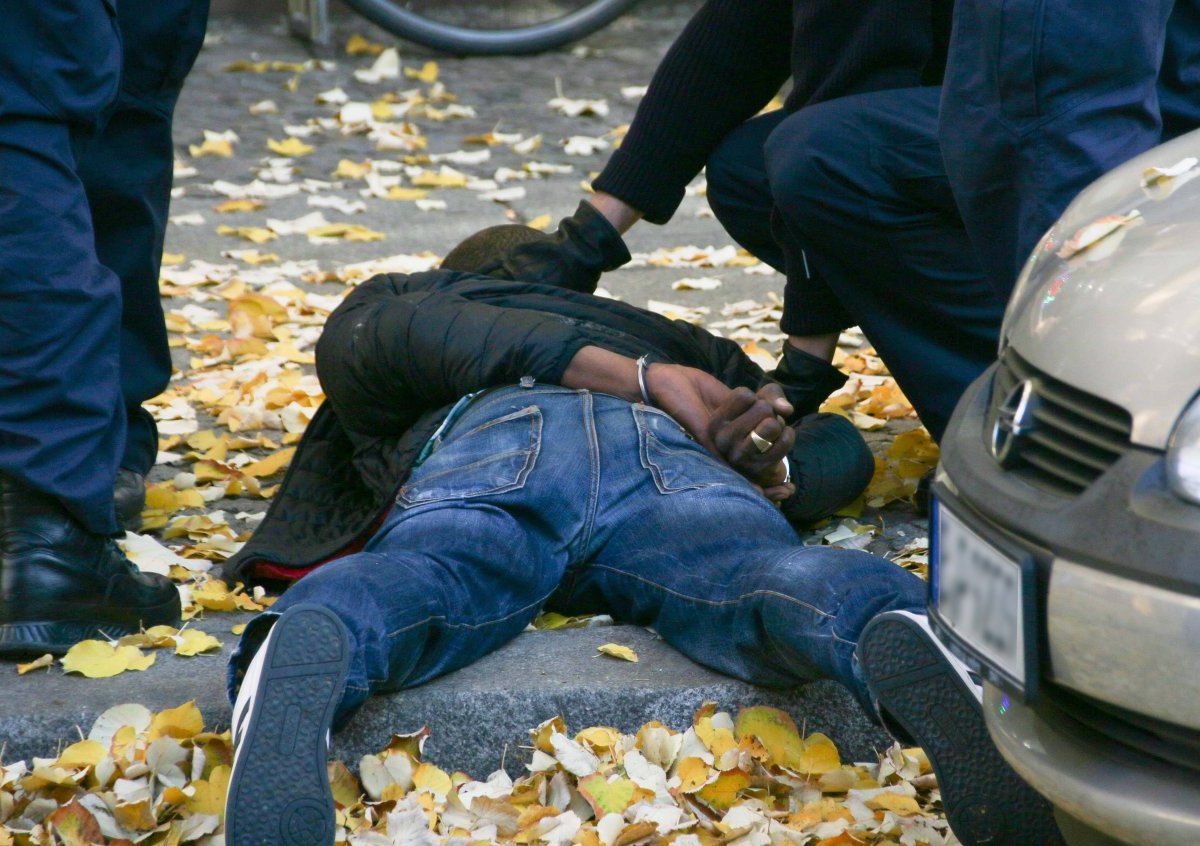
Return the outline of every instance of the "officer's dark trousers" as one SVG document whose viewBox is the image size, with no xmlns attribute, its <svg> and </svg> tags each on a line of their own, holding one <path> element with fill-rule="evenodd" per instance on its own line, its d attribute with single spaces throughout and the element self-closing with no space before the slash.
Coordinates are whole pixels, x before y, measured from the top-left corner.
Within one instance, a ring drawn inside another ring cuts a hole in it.
<svg viewBox="0 0 1200 846">
<path fill-rule="evenodd" d="M 938 128 L 947 171 L 970 236 L 990 280 L 1001 295 L 1007 297 L 1027 256 L 1079 191 L 1109 169 L 1167 139 L 1200 126 L 1200 1 L 1184 0 L 1106 0 L 1101 4 L 1072 0 L 958 0 Z"/>
<path fill-rule="evenodd" d="M 144 473 L 152 466 L 158 445 L 154 424 L 139 404 L 166 387 L 171 366 L 158 290 L 158 274 L 172 175 L 171 117 L 178 94 L 203 40 L 209 0 L 118 0 L 119 10 L 108 0 L 50 0 L 7 4 L 0 32 L 0 471 L 57 497 L 89 530 L 108 533 L 117 530 L 111 491 L 119 465 Z"/>
<path fill-rule="evenodd" d="M 793 335 L 818 334 L 860 324 L 935 438 L 940 436 L 961 392 L 994 360 L 1003 305 L 983 277 L 957 213 L 936 143 L 938 89 L 916 88 L 855 95 L 808 107 L 788 116 L 776 112 L 753 119 L 731 134 L 708 162 L 708 199 L 721 222 L 739 243 L 787 274 L 783 330 Z"/>
</svg>

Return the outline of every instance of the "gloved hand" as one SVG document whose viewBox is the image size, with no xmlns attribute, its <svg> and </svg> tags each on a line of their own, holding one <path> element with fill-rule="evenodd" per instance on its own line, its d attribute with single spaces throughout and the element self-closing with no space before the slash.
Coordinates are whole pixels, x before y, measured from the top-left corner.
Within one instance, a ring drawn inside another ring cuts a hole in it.
<svg viewBox="0 0 1200 846">
<path fill-rule="evenodd" d="M 521 244 L 508 250 L 492 265 L 478 269 L 479 273 L 505 279 L 553 285 L 585 293 L 594 293 L 601 273 L 620 267 L 632 258 L 618 231 L 589 202 L 581 201 L 575 215 L 563 219 L 553 236 Z"/>
<path fill-rule="evenodd" d="M 818 411 L 821 404 L 835 391 L 844 385 L 848 377 L 823 359 L 801 350 L 785 341 L 783 356 L 776 369 L 766 374 L 764 382 L 774 382 L 780 385 L 794 412 L 786 418 L 791 423 Z"/>
</svg>

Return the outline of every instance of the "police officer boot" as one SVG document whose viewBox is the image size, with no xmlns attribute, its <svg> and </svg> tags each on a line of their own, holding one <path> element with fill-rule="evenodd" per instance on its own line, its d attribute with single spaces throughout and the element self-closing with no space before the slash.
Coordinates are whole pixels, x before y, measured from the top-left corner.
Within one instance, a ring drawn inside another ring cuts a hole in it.
<svg viewBox="0 0 1200 846">
<path fill-rule="evenodd" d="M 140 573 L 110 538 L 86 531 L 53 497 L 37 492 L 0 473 L 0 655 L 63 653 L 79 640 L 113 638 L 159 624 L 179 625 L 180 603 L 177 588 L 163 576 Z"/>
<path fill-rule="evenodd" d="M 119 468 L 114 486 L 114 502 L 119 526 L 129 531 L 138 531 L 142 526 L 141 514 L 146 502 L 145 476 L 133 470 Z"/>
</svg>

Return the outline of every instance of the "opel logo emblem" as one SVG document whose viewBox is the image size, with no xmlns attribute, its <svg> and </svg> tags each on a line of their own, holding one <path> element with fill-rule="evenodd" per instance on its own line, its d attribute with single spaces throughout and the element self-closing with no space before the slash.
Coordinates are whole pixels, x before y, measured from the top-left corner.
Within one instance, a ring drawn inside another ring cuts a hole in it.
<svg viewBox="0 0 1200 846">
<path fill-rule="evenodd" d="M 1003 466 L 1011 464 L 1017 457 L 1015 450 L 1019 440 L 1031 431 L 1035 424 L 1035 412 L 1039 403 L 1032 381 L 1025 380 L 1014 387 L 998 407 L 992 429 L 990 443 L 990 450 L 994 458 Z"/>
</svg>

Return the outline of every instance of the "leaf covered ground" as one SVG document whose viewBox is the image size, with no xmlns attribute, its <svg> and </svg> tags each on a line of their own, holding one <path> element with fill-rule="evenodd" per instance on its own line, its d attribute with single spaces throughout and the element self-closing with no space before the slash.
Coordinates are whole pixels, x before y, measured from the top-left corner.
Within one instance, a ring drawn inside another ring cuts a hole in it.
<svg viewBox="0 0 1200 846">
<path fill-rule="evenodd" d="M 394 736 L 385 748 L 356 762 L 355 773 L 339 760 L 327 765 L 336 811 L 336 842 L 367 846 L 464 846 L 499 843 L 532 846 L 905 846 L 958 844 L 940 815 L 937 783 L 921 750 L 892 746 L 873 763 L 843 763 L 833 743 L 821 733 L 803 737 L 788 715 L 771 707 L 747 707 L 733 715 L 705 702 L 684 732 L 650 722 L 631 735 L 603 725 L 573 732 L 558 718 L 530 730 L 524 775 L 514 779 L 501 769 L 479 782 L 464 772 L 448 772 L 423 759 L 424 732 Z M 229 733 L 205 732 L 201 712 L 190 702 L 155 714 L 137 704 L 117 705 L 101 715 L 85 736 L 52 757 L 0 766 L 0 846 L 223 845 L 223 813 L 233 754 Z"/>
</svg>

